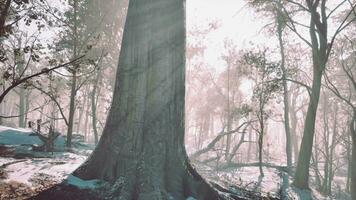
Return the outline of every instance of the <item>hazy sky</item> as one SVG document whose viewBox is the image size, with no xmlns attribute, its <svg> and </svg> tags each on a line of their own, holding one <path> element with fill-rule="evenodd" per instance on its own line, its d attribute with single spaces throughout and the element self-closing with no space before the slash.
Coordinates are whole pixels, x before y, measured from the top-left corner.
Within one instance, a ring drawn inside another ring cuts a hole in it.
<svg viewBox="0 0 356 200">
<path fill-rule="evenodd" d="M 250 41 L 256 44 L 273 44 L 273 39 L 267 38 L 265 34 L 261 33 L 262 28 L 266 22 L 258 16 L 246 5 L 245 1 L 241 0 L 187 0 L 186 8 L 187 18 L 187 27 L 188 31 L 193 27 L 205 26 L 213 21 L 218 21 L 220 26 L 218 30 L 214 31 L 208 35 L 206 42 L 207 47 L 205 60 L 211 65 L 218 68 L 224 67 L 224 63 L 220 60 L 221 54 L 224 50 L 224 39 L 230 39 L 235 43 L 238 49 L 242 49 L 247 47 L 251 47 Z"/>
</svg>

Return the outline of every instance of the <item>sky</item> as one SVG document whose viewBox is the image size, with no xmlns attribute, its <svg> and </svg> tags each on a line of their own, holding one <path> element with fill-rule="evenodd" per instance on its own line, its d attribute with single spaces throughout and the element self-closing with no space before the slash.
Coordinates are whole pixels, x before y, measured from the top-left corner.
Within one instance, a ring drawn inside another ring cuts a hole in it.
<svg viewBox="0 0 356 200">
<path fill-rule="evenodd" d="M 186 3 L 187 27 L 188 30 L 196 26 L 203 26 L 212 22 L 213 21 L 218 21 L 220 28 L 207 35 L 206 43 L 207 47 L 205 60 L 212 65 L 216 65 L 217 68 L 223 67 L 224 64 L 220 58 L 221 54 L 224 50 L 224 41 L 227 39 L 232 40 L 238 49 L 242 49 L 251 47 L 251 41 L 255 44 L 266 44 L 275 45 L 276 43 L 268 37 L 261 30 L 264 25 L 267 21 L 258 16 L 247 6 L 245 1 L 239 0 L 187 0 Z"/>
<path fill-rule="evenodd" d="M 238 50 L 247 49 L 253 46 L 251 42 L 256 45 L 263 45 L 275 46 L 278 42 L 272 38 L 267 36 L 262 30 L 263 26 L 268 22 L 255 14 L 253 10 L 247 6 L 245 1 L 241 0 L 186 0 L 186 15 L 187 31 L 196 27 L 206 27 L 210 22 L 218 21 L 219 28 L 216 30 L 208 34 L 206 40 L 204 40 L 207 48 L 205 51 L 204 62 L 209 66 L 213 68 L 217 71 L 221 71 L 226 67 L 226 63 L 222 60 L 221 56 L 225 50 L 224 49 L 224 41 L 228 39 L 234 42 Z M 240 89 L 245 95 L 250 95 L 252 86 L 250 81 L 246 80 L 241 83 Z"/>
</svg>

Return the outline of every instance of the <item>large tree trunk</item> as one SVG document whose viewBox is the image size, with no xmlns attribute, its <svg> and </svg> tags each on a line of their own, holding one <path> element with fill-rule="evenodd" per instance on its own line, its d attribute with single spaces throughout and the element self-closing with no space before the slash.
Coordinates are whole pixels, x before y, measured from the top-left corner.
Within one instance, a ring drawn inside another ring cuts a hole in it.
<svg viewBox="0 0 356 200">
<path fill-rule="evenodd" d="M 125 181 L 118 194 L 123 199 L 153 200 L 158 199 L 184 199 L 190 196 L 200 199 L 218 199 L 217 193 L 198 175 L 190 165 L 184 147 L 184 123 L 185 63 L 185 34 L 184 5 L 182 0 L 131 0 L 129 5 L 118 69 L 112 105 L 102 136 L 97 147 L 91 157 L 73 174 L 83 179 L 102 179 L 112 182 Z"/>
</svg>

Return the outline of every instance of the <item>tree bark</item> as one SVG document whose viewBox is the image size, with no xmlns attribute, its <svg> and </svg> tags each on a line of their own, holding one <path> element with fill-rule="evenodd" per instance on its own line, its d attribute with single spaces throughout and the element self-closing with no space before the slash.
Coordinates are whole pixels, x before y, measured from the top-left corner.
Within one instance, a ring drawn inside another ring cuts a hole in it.
<svg viewBox="0 0 356 200">
<path fill-rule="evenodd" d="M 351 165 L 351 181 L 350 179 L 351 185 L 351 199 L 356 199 L 356 126 L 356 110 L 353 111 L 353 116 L 352 118 L 349 126 L 351 134 L 352 144 Z"/>
<path fill-rule="evenodd" d="M 314 70 L 313 79 L 312 92 L 310 96 L 310 101 L 308 107 L 305 123 L 303 136 L 300 149 L 298 162 L 294 179 L 294 185 L 299 188 L 304 189 L 308 189 L 309 187 L 308 183 L 309 175 L 309 165 L 311 157 L 314 138 L 315 122 L 320 93 L 322 73 L 317 69 Z"/>
<path fill-rule="evenodd" d="M 94 136 L 94 140 L 95 144 L 97 144 L 99 139 L 97 125 L 97 116 L 96 112 L 97 108 L 97 103 L 96 98 L 97 100 L 97 95 L 100 95 L 98 94 L 97 93 L 98 84 L 101 74 L 101 69 L 99 68 L 93 85 L 93 89 L 91 95 L 91 101 L 92 119 L 92 124 Z"/>
<path fill-rule="evenodd" d="M 289 101 L 288 96 L 289 98 L 288 91 L 288 87 L 286 77 L 287 79 L 287 72 L 285 64 L 285 56 L 283 38 L 283 20 L 284 20 L 282 15 L 280 15 L 280 7 L 278 7 L 277 23 L 279 46 L 280 46 L 281 64 L 283 84 L 283 90 L 284 110 L 284 123 L 286 138 L 286 147 L 287 165 L 289 173 L 292 167 L 292 156 L 291 135 L 290 124 L 289 115 Z"/>
<path fill-rule="evenodd" d="M 123 186 L 118 193 L 120 198 L 125 199 L 151 200 L 160 199 L 184 199 L 190 196 L 200 199 L 218 199 L 217 193 L 195 171 L 189 163 L 184 146 L 184 123 L 185 63 L 185 39 L 184 0 L 131 0 L 129 4 L 128 13 L 124 33 L 111 109 L 101 138 L 91 157 L 79 168 L 73 174 L 83 179 L 103 179 L 111 182 L 124 181 Z"/>
<path fill-rule="evenodd" d="M 313 79 L 312 86 L 310 94 L 310 98 L 305 121 L 303 134 L 296 171 L 293 184 L 297 187 L 301 189 L 309 189 L 309 169 L 310 161 L 312 153 L 313 143 L 315 132 L 315 123 L 318 106 L 319 103 L 322 75 L 325 70 L 325 67 L 328 60 L 328 56 L 331 46 L 328 45 L 328 30 L 326 12 L 325 1 L 321 2 L 320 10 L 321 14 L 318 13 L 318 5 L 320 2 L 318 1 L 314 4 L 307 0 L 308 7 L 310 10 L 310 26 L 309 30 L 311 41 L 312 51 L 313 73 Z"/>
<path fill-rule="evenodd" d="M 11 3 L 12 0 L 6 0 L 6 3 L 5 0 L 1 0 L 1 3 L 3 3 L 2 7 L 1 5 L 0 21 L 0 37 L 4 36 L 6 32 L 5 28 L 6 18 L 7 18 Z"/>
<path fill-rule="evenodd" d="M 289 113 L 290 113 L 291 131 L 291 135 L 293 143 L 294 161 L 296 164 L 297 162 L 299 150 L 299 146 L 297 130 L 296 131 L 297 127 L 298 121 L 296 109 L 296 96 L 293 95 L 292 101 L 291 101 Z"/>
<path fill-rule="evenodd" d="M 67 135 L 66 142 L 66 146 L 67 148 L 71 148 L 72 135 L 74 123 L 75 110 L 75 106 L 76 88 L 77 83 L 76 85 L 77 79 L 75 71 L 72 75 L 73 75 L 71 85 L 70 103 L 68 121 Z"/>
<path fill-rule="evenodd" d="M 71 148 L 72 142 L 72 135 L 74 123 L 75 109 L 75 100 L 77 92 L 77 71 L 78 65 L 74 64 L 72 70 L 71 68 L 72 73 L 71 88 L 70 99 L 70 103 L 68 121 L 66 144 L 66 148 Z M 74 13 L 73 40 L 73 57 L 74 59 L 77 55 L 78 35 L 77 27 L 78 29 L 78 21 L 77 17 L 78 7 L 78 1 L 74 1 L 73 4 Z"/>
</svg>

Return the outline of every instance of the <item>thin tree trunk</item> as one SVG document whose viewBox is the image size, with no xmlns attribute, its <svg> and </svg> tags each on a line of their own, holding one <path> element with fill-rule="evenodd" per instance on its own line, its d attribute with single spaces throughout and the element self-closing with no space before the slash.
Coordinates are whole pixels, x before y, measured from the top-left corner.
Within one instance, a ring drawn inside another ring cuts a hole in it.
<svg viewBox="0 0 356 200">
<path fill-rule="evenodd" d="M 333 119 L 333 134 L 332 138 L 330 151 L 329 156 L 330 156 L 329 165 L 329 178 L 328 183 L 327 194 L 330 195 L 332 191 L 332 183 L 334 176 L 333 160 L 334 158 L 335 148 L 337 144 L 337 140 L 338 132 L 337 134 L 338 124 L 338 104 L 336 103 L 334 103 L 334 107 L 333 114 L 334 112 Z"/>
<path fill-rule="evenodd" d="M 350 140 L 351 134 L 349 134 L 350 129 L 349 131 L 348 129 L 347 136 L 347 145 L 346 143 L 347 147 L 346 148 L 347 152 L 348 166 L 346 182 L 346 191 L 349 192 L 350 192 L 351 186 L 350 188 L 351 182 L 351 178 L 352 164 L 352 160 L 351 156 L 352 152 L 352 141 Z"/>
<path fill-rule="evenodd" d="M 300 149 L 298 162 L 294 179 L 294 185 L 299 188 L 304 189 L 310 188 L 309 187 L 308 181 L 309 177 L 309 166 L 311 157 L 314 138 L 315 126 L 315 122 L 316 116 L 319 100 L 321 84 L 321 79 L 322 75 L 320 69 L 314 69 L 312 91 L 310 96 L 310 100 L 305 121 L 303 136 Z"/>
<path fill-rule="evenodd" d="M 97 127 L 97 112 L 96 114 L 97 103 L 96 99 L 97 99 L 97 91 L 99 80 L 101 76 L 101 69 L 99 68 L 93 85 L 93 89 L 91 95 L 91 101 L 92 119 L 92 124 L 94 136 L 94 140 L 95 144 L 97 144 L 99 139 Z"/>
<path fill-rule="evenodd" d="M 291 101 L 290 108 L 291 126 L 291 135 L 293 143 L 294 161 L 296 164 L 298 160 L 299 147 L 298 149 L 298 147 L 299 145 L 297 132 L 296 128 L 297 129 L 298 120 L 296 110 L 296 97 L 293 97 L 293 100 Z"/>
<path fill-rule="evenodd" d="M 351 164 L 351 199 L 356 199 L 356 110 L 353 111 L 353 116 L 352 118 L 349 126 L 351 134 L 352 144 Z"/>
<path fill-rule="evenodd" d="M 328 100 L 328 96 L 327 96 L 324 91 L 323 105 L 323 128 L 324 128 L 323 132 L 324 142 L 323 140 L 325 160 L 324 165 L 324 175 L 321 190 L 322 193 L 327 194 L 327 190 L 329 177 L 329 171 L 330 167 L 329 166 L 330 162 L 329 145 L 330 142 L 329 141 L 330 135 L 328 115 L 328 107 L 330 106 Z"/>
<path fill-rule="evenodd" d="M 286 138 L 286 148 L 287 164 L 289 174 L 292 167 L 292 155 L 291 136 L 290 124 L 289 115 L 289 101 L 288 96 L 289 98 L 288 91 L 288 87 L 286 77 L 287 79 L 287 72 L 285 64 L 285 56 L 283 38 L 283 20 L 284 20 L 282 15 L 278 14 L 277 19 L 278 37 L 280 49 L 281 60 L 281 64 L 283 84 L 283 89 L 284 109 L 284 123 Z M 278 11 L 282 8 L 278 7 Z"/>
<path fill-rule="evenodd" d="M 85 111 L 85 115 L 84 128 L 84 139 L 87 143 L 88 141 L 88 135 L 89 131 L 88 129 L 89 113 L 90 106 L 91 104 L 89 102 L 89 98 L 88 100 Z"/>
<path fill-rule="evenodd" d="M 227 119 L 226 117 L 227 123 L 227 130 L 228 132 L 231 131 L 232 127 L 232 119 L 231 110 L 230 88 L 230 63 L 227 63 L 227 99 L 226 109 L 227 115 L 226 113 Z M 226 159 L 228 159 L 230 151 L 231 145 L 231 135 L 228 135 L 226 139 L 225 160 Z"/>
<path fill-rule="evenodd" d="M 25 113 L 26 107 L 25 109 L 26 103 L 25 104 L 26 98 L 26 96 L 24 87 L 21 84 L 19 90 L 18 95 L 19 95 L 18 114 L 19 116 L 18 121 L 18 126 L 22 128 L 25 128 L 26 124 L 25 123 Z M 15 52 L 15 60 L 17 73 L 22 74 L 25 67 L 24 59 L 24 55 L 22 51 L 23 50 L 18 50 L 16 51 Z M 16 39 L 19 41 L 17 42 L 18 46 L 22 47 L 21 37 Z"/>
<path fill-rule="evenodd" d="M 253 127 L 249 126 L 248 131 L 248 144 L 247 157 L 247 161 L 248 163 L 251 159 L 252 155 L 252 128 Z"/>
<path fill-rule="evenodd" d="M 356 199 L 356 137 L 354 140 L 353 138 L 352 151 L 351 173 L 351 182 L 350 186 L 351 190 L 351 199 Z"/>
<path fill-rule="evenodd" d="M 331 47 L 328 43 L 328 26 L 327 21 L 325 1 L 321 1 L 320 11 L 321 14 L 318 13 L 318 5 L 320 1 L 316 1 L 315 4 L 310 1 L 307 1 L 308 8 L 310 9 L 310 25 L 309 32 L 311 40 L 312 51 L 313 73 L 313 78 L 312 87 L 310 93 L 310 98 L 305 121 L 303 134 L 296 171 L 293 184 L 297 187 L 301 189 L 309 189 L 309 168 L 312 151 L 314 137 L 315 131 L 315 123 L 318 107 L 320 94 L 321 84 L 322 75 L 325 70 L 326 65 L 328 60 L 328 53 Z M 316 23 L 318 23 L 318 29 L 316 24 Z"/>
<path fill-rule="evenodd" d="M 24 92 L 26 93 L 25 96 L 25 116 L 24 123 L 24 127 L 26 127 L 28 122 L 28 115 L 30 104 L 30 96 L 31 92 L 29 91 Z"/>
<path fill-rule="evenodd" d="M 18 122 L 19 127 L 24 128 L 25 128 L 26 124 L 25 126 L 25 109 L 26 111 L 25 104 L 25 89 L 22 87 L 20 87 L 19 92 L 19 124 Z"/>
<path fill-rule="evenodd" d="M 71 148 L 72 142 L 72 135 L 74 123 L 75 110 L 75 106 L 76 88 L 77 83 L 76 85 L 77 80 L 76 73 L 75 71 L 72 75 L 73 75 L 71 85 L 70 103 L 69 112 L 68 122 L 67 135 L 66 146 L 67 148 Z"/>
<path fill-rule="evenodd" d="M 77 134 L 82 133 L 81 127 L 83 115 L 85 112 L 85 107 L 87 103 L 88 99 L 88 88 L 86 88 L 85 91 L 83 99 L 83 101 L 82 105 L 79 110 L 78 115 L 78 123 L 76 131 Z"/>
<path fill-rule="evenodd" d="M 70 98 L 70 103 L 68 121 L 67 135 L 66 142 L 66 146 L 67 148 L 71 148 L 72 142 L 72 135 L 74 123 L 75 109 L 75 101 L 77 90 L 77 71 L 78 65 L 75 64 L 72 69 L 71 91 Z M 74 9 L 74 14 L 73 41 L 73 58 L 77 57 L 77 42 L 78 36 L 77 29 L 77 25 L 78 21 L 77 17 L 78 1 L 74 1 L 73 7 Z"/>
</svg>

